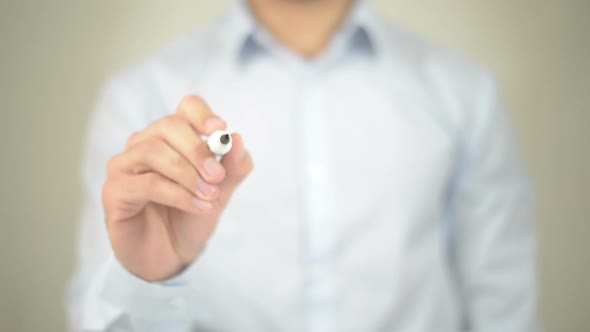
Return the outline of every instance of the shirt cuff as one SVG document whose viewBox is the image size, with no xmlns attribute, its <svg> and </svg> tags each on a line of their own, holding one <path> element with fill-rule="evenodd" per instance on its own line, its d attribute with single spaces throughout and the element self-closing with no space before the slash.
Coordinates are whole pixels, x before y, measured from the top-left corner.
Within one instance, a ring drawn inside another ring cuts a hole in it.
<svg viewBox="0 0 590 332">
<path fill-rule="evenodd" d="M 102 289 L 102 298 L 113 306 L 130 316 L 133 321 L 153 322 L 174 321 L 181 321 L 189 319 L 187 310 L 193 306 L 190 302 L 197 298 L 196 291 L 190 282 L 191 276 L 195 272 L 197 264 L 193 263 L 179 275 L 166 281 L 150 283 L 132 274 L 122 266 L 113 255 L 108 264 Z"/>
</svg>

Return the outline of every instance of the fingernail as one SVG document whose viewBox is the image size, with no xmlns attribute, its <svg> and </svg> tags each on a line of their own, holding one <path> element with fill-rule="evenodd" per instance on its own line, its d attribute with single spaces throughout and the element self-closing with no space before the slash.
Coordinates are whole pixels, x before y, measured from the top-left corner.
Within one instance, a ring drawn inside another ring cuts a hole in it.
<svg viewBox="0 0 590 332">
<path fill-rule="evenodd" d="M 216 117 L 212 117 L 212 118 L 207 119 L 204 124 L 205 128 L 204 129 L 208 132 L 206 133 L 211 133 L 215 131 L 216 130 L 220 130 L 224 128 L 226 123 L 222 120 Z"/>
<path fill-rule="evenodd" d="M 195 207 L 196 207 L 201 210 L 208 210 L 212 208 L 213 207 L 212 203 L 202 200 L 198 198 L 195 198 L 193 202 L 194 202 Z"/>
<path fill-rule="evenodd" d="M 204 162 L 203 166 L 206 174 L 212 177 L 215 177 L 221 174 L 224 170 L 222 165 L 214 158 L 207 158 Z"/>
<path fill-rule="evenodd" d="M 217 186 L 216 186 L 209 184 L 202 179 L 199 179 L 197 183 L 197 187 L 200 192 L 207 197 L 211 197 L 215 195 L 218 191 L 218 190 Z"/>
</svg>

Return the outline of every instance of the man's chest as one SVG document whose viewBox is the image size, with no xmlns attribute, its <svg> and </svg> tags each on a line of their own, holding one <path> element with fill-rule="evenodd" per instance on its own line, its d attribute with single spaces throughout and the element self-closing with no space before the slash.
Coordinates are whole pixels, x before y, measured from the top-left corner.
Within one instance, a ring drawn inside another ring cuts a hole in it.
<svg viewBox="0 0 590 332">
<path fill-rule="evenodd" d="M 324 74 L 309 72 L 268 71 L 261 75 L 246 75 L 241 79 L 202 85 L 200 89 L 216 113 L 227 121 L 231 129 L 242 134 L 255 163 L 255 169 L 237 196 L 243 200 L 234 204 L 234 208 L 252 212 L 264 210 L 268 220 L 257 220 L 263 230 L 267 223 L 277 223 L 294 232 L 304 219 L 311 223 L 327 223 L 335 236 L 355 227 L 377 213 L 393 221 L 392 225 L 379 225 L 385 229 L 395 227 L 407 230 L 422 223 L 433 223 L 441 209 L 453 165 L 453 140 L 433 115 L 441 111 L 440 107 L 423 92 L 397 88 L 383 76 L 362 68 L 351 68 L 347 71 Z"/>
</svg>

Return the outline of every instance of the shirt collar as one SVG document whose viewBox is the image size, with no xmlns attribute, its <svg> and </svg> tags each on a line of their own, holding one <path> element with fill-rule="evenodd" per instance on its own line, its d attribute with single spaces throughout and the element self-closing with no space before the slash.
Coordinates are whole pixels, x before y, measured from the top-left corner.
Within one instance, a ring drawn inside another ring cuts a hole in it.
<svg viewBox="0 0 590 332">
<path fill-rule="evenodd" d="M 239 64 L 243 64 L 269 51 L 272 46 L 272 39 L 269 34 L 256 20 L 251 12 L 246 0 L 234 0 L 230 9 L 228 20 L 224 28 L 226 33 L 224 37 L 229 55 L 232 58 Z M 359 53 L 364 55 L 375 56 L 379 52 L 378 34 L 375 15 L 367 0 L 356 0 L 344 24 L 334 37 L 334 39 L 341 38 L 346 51 Z"/>
</svg>

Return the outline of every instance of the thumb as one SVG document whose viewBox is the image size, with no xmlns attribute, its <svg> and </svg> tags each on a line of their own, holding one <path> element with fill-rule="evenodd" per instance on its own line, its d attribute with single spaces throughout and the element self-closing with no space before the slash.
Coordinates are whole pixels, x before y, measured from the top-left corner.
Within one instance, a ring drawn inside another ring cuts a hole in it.
<svg viewBox="0 0 590 332">
<path fill-rule="evenodd" d="M 240 134 L 234 133 L 232 135 L 232 150 L 221 158 L 221 163 L 225 169 L 226 175 L 224 179 L 220 184 L 220 187 L 223 197 L 222 197 L 224 205 L 229 198 L 237 186 L 246 178 L 253 168 L 253 162 L 249 152 L 245 149 L 243 140 Z"/>
</svg>

